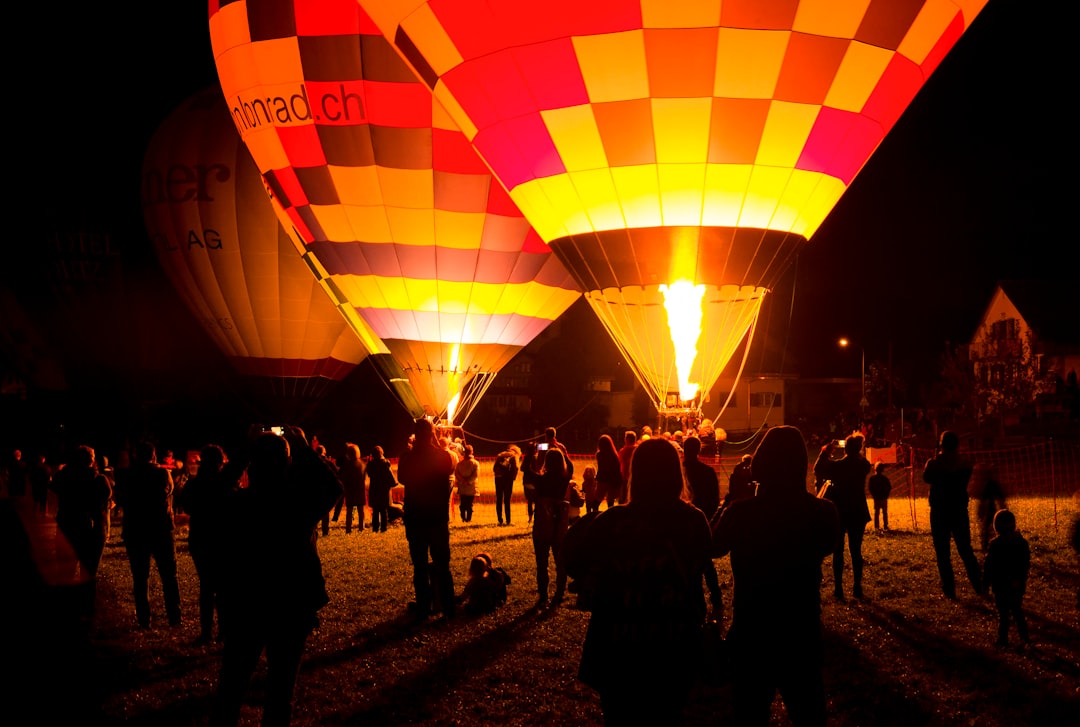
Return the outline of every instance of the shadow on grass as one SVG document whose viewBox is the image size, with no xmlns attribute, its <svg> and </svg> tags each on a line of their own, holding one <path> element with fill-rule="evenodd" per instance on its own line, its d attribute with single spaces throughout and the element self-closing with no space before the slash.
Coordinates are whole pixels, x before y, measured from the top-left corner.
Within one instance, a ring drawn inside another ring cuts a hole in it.
<svg viewBox="0 0 1080 727">
<path fill-rule="evenodd" d="M 467 634 L 471 617 L 461 615 L 448 622 L 434 621 L 415 626 L 404 619 L 389 621 L 357 635 L 353 645 L 304 660 L 303 671 L 311 672 L 354 664 L 364 657 L 410 639 L 423 640 L 431 631 L 458 630 L 457 638 L 465 639 L 445 650 L 432 649 L 428 654 L 417 653 L 412 664 L 401 664 L 402 677 L 391 684 L 380 685 L 375 696 L 356 700 L 339 710 L 320 712 L 319 724 L 405 724 L 436 721 L 451 711 L 445 702 L 447 695 L 463 684 L 476 681 L 483 684 L 491 666 L 532 636 L 534 631 L 543 627 L 555 617 L 557 611 L 531 608 L 511 620 L 470 639 Z M 564 654 L 542 652 L 541 658 L 564 659 Z M 470 719 L 464 715 L 458 715 L 464 725 Z M 490 723 L 499 723 L 495 715 L 489 715 Z M 405 673 L 417 663 L 423 665 Z"/>
<path fill-rule="evenodd" d="M 893 680 L 855 645 L 831 631 L 826 634 L 826 686 L 830 701 L 830 711 L 839 718 L 838 724 L 872 724 L 876 726 L 939 725 L 953 724 L 958 714 L 966 714 L 981 724 L 1003 724 L 1074 725 L 1080 707 L 1074 697 L 1052 692 L 1005 657 L 1005 653 L 988 648 L 970 648 L 931 627 L 926 623 L 866 602 L 860 610 L 864 618 L 891 634 L 912 652 L 906 660 L 913 672 L 922 673 L 909 684 Z M 963 701 L 946 703 L 948 693 L 967 695 Z M 920 684 L 929 681 L 928 694 L 920 691 Z M 1028 655 L 1037 658 L 1038 649 L 1028 649 Z"/>
</svg>

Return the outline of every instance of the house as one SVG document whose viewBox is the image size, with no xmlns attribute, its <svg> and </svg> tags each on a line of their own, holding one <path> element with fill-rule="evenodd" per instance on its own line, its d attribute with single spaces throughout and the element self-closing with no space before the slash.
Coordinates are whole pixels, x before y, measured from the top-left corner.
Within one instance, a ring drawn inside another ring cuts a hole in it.
<svg viewBox="0 0 1080 727">
<path fill-rule="evenodd" d="M 1013 395 L 1027 399 L 1020 404 L 1033 404 L 1037 416 L 1068 413 L 1076 395 L 1078 373 L 1080 369 L 1080 327 L 1077 317 L 1080 312 L 1080 282 L 1058 281 L 1011 280 L 999 282 L 970 342 L 969 353 L 977 384 L 990 392 L 986 409 L 990 411 Z"/>
</svg>

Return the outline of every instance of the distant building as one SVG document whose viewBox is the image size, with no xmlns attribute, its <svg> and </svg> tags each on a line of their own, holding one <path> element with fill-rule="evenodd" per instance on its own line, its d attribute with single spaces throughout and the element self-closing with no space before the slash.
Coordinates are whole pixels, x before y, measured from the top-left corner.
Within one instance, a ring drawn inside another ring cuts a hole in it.
<svg viewBox="0 0 1080 727">
<path fill-rule="evenodd" d="M 968 351 L 977 385 L 990 392 L 984 413 L 993 413 L 993 409 L 1010 394 L 1023 396 L 1034 408 L 1036 416 L 1068 413 L 1075 401 L 1080 358 L 1080 289 L 1075 283 L 1027 281 L 1000 281 L 970 342 Z"/>
</svg>

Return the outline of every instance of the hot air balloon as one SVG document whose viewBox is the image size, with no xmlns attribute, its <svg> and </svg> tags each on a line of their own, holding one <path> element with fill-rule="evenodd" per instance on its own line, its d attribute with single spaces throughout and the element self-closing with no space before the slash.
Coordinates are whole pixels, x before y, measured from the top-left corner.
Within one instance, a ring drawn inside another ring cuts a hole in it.
<svg viewBox="0 0 1080 727">
<path fill-rule="evenodd" d="M 538 232 L 568 268 L 660 409 L 696 408 L 754 325 L 763 299 L 830 211 L 925 81 L 984 5 L 986 0 L 863 1 L 838 4 L 829 0 L 715 0 L 491 1 L 361 0 L 361 4 L 453 117 Z"/>
<path fill-rule="evenodd" d="M 265 415 L 286 423 L 304 417 L 335 384 L 347 376 L 379 344 L 373 335 L 366 341 L 360 338 L 320 287 L 279 222 L 257 168 L 236 133 L 220 90 L 214 87 L 189 97 L 159 126 L 145 153 L 143 169 L 143 206 L 145 223 L 164 271 L 188 307 L 261 400 Z"/>
<path fill-rule="evenodd" d="M 222 88 L 237 127 L 274 196 L 292 219 L 294 232 L 306 245 L 306 259 L 344 307 L 350 307 L 374 329 L 404 370 L 428 416 L 461 425 L 499 370 L 521 349 L 581 296 L 568 272 L 551 253 L 440 106 L 353 0 L 298 0 L 286 4 L 247 0 L 210 8 L 211 41 Z"/>
</svg>

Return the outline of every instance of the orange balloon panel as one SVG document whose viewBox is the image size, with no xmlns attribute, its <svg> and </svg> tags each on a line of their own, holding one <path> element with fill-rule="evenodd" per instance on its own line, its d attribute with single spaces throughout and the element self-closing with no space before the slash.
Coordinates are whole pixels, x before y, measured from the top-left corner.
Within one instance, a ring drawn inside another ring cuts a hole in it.
<svg viewBox="0 0 1080 727">
<path fill-rule="evenodd" d="M 421 2 L 414 0 L 360 0 L 368 12 L 430 86 L 546 241 L 602 230 L 677 226 L 750 227 L 810 237 L 930 74 L 976 16 L 986 0 L 848 0 L 844 1 L 740 0 L 685 2 L 666 0 L 609 0 L 587 4 L 576 0 Z"/>
<path fill-rule="evenodd" d="M 287 4 L 244 0 L 210 9 L 211 39 L 221 85 L 237 127 L 270 188 L 305 244 L 305 257 L 339 302 L 368 323 L 398 360 L 429 414 L 439 417 L 458 406 L 461 422 L 498 369 L 580 297 L 573 280 L 526 220 L 450 118 L 353 0 L 298 0 Z"/>
<path fill-rule="evenodd" d="M 327 383 L 343 379 L 369 352 L 313 277 L 280 224 L 256 168 L 232 124 L 221 92 L 216 88 L 194 95 L 174 111 L 156 131 L 145 154 L 143 169 L 143 206 L 145 222 L 163 268 L 192 312 L 241 374 L 276 380 L 282 393 L 315 397 L 327 390 Z"/>
<path fill-rule="evenodd" d="M 656 0 L 460 0 L 359 0 L 373 19 L 442 103 L 542 237 L 568 267 L 651 391 L 668 391 L 682 342 L 675 333 L 686 316 L 705 322 L 690 336 L 686 365 L 702 375 L 702 360 L 720 350 L 720 369 L 752 324 L 745 321 L 830 211 L 927 78 L 972 21 L 986 0 L 706 0 L 702 1 Z M 708 312 L 707 303 L 722 289 L 752 290 L 757 301 L 740 314 Z M 661 301 L 678 281 L 697 291 L 677 313 Z M 740 324 L 714 329 L 716 315 Z M 705 391 L 713 382 L 700 377 L 696 384 Z"/>
</svg>

